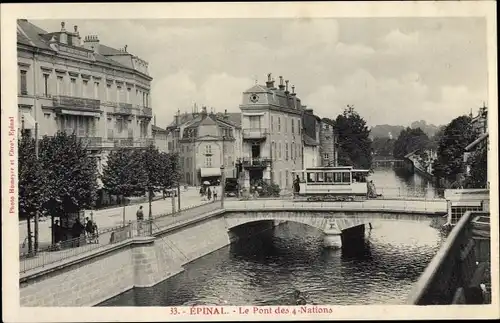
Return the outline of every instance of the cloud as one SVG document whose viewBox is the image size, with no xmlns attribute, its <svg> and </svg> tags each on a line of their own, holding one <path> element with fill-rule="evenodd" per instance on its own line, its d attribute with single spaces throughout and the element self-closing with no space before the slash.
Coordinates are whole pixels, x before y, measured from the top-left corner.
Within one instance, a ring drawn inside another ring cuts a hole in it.
<svg viewBox="0 0 500 323">
<path fill-rule="evenodd" d="M 81 35 L 98 34 L 102 43 L 114 47 L 128 46 L 129 51 L 149 62 L 152 85 L 152 103 L 159 127 L 169 124 L 177 110 L 190 112 L 193 104 L 212 106 L 219 111 L 237 111 L 243 91 L 252 86 L 256 79 L 262 84 L 270 71 L 274 77 L 282 76 L 296 86 L 296 91 L 303 103 L 314 109 L 320 116 L 335 117 L 348 104 L 353 104 L 371 126 L 380 123 L 408 124 L 423 119 L 430 123 L 445 123 L 455 116 L 478 106 L 486 99 L 487 76 L 485 23 L 483 18 L 382 18 L 350 18 L 346 19 L 230 19 L 90 20 L 66 21 L 68 28 L 78 24 Z M 60 30 L 60 21 L 44 20 L 33 22 L 48 31 Z"/>
</svg>

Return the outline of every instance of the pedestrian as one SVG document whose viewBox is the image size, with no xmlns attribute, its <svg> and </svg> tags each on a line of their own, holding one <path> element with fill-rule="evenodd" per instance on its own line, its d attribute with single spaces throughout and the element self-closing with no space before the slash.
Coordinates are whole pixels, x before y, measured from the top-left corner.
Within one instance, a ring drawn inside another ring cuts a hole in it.
<svg viewBox="0 0 500 323">
<path fill-rule="evenodd" d="M 87 239 L 89 243 L 92 243 L 93 239 L 94 231 L 94 226 L 93 221 L 86 217 L 85 232 L 86 230 Z"/>
<path fill-rule="evenodd" d="M 62 236 L 61 227 L 59 223 L 59 220 L 55 220 L 54 226 L 53 229 L 54 239 L 54 243 L 57 244 L 62 240 Z"/>
<path fill-rule="evenodd" d="M 203 185 L 201 186 L 200 187 L 200 192 L 199 190 L 200 197 L 203 197 L 204 195 L 204 189 Z"/>
<path fill-rule="evenodd" d="M 217 194 L 218 196 L 217 190 L 215 187 L 213 190 L 213 200 L 216 201 L 217 199 Z"/>
<path fill-rule="evenodd" d="M 207 199 L 210 200 L 211 200 L 212 194 L 212 192 L 209 186 L 207 189 Z"/>
<path fill-rule="evenodd" d="M 136 213 L 137 223 L 137 227 L 138 231 L 142 231 L 142 222 L 144 219 L 143 206 L 141 205 L 137 211 Z"/>
</svg>

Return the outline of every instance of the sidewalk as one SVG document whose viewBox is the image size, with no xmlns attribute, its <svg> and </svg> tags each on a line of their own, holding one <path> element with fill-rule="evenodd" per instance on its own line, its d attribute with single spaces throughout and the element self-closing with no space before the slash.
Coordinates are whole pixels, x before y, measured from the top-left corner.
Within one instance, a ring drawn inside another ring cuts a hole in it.
<svg viewBox="0 0 500 323">
<path fill-rule="evenodd" d="M 97 224 L 100 230 L 107 228 L 119 226 L 123 224 L 123 207 L 113 208 L 93 211 L 92 217 Z M 196 188 L 190 187 L 187 191 L 181 190 L 181 205 L 182 209 L 188 208 L 202 204 L 207 202 L 202 201 Z M 152 212 L 153 216 L 172 213 L 172 198 L 167 198 L 152 202 Z M 50 217 L 46 219 L 48 220 L 39 222 L 39 242 L 41 248 L 51 243 Z M 149 202 L 131 205 L 125 207 L 125 222 L 136 220 L 136 212 L 141 204 L 143 207 L 144 215 L 147 220 L 149 213 Z M 20 248 L 27 235 L 27 228 L 26 221 L 19 222 L 19 240 Z M 86 210 L 85 216 L 91 218 L 90 210 Z M 175 201 L 177 210 L 178 199 L 176 196 Z M 33 231 L 34 226 L 32 222 L 31 226 Z"/>
</svg>

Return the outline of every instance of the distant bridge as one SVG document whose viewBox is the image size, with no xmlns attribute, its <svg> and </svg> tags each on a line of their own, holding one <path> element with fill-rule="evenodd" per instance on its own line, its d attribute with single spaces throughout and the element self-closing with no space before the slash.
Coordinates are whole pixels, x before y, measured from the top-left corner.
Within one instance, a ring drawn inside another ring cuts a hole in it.
<svg viewBox="0 0 500 323">
<path fill-rule="evenodd" d="M 372 161 L 373 166 L 377 167 L 384 166 L 390 166 L 403 167 L 405 164 L 405 160 L 401 159 L 376 159 Z"/>
</svg>

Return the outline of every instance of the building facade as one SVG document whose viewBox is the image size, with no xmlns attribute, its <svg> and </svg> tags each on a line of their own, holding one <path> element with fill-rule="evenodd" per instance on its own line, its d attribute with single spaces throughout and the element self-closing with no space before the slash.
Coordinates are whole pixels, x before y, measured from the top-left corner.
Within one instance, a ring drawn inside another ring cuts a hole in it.
<svg viewBox="0 0 500 323">
<path fill-rule="evenodd" d="M 23 19 L 17 21 L 18 91 L 19 127 L 32 131 L 35 123 L 38 123 L 39 137 L 46 135 L 50 136 L 59 131 L 75 134 L 83 140 L 96 158 L 100 171 L 110 150 L 120 147 L 127 147 L 131 148 L 144 147 L 152 142 L 151 122 L 152 112 L 150 93 L 152 79 L 148 71 L 148 63 L 127 51 L 127 46 L 119 50 L 101 44 L 97 36 L 93 35 L 84 37 L 83 42 L 76 25 L 71 31 L 66 29 L 65 23 L 61 22 L 61 30 L 54 32 L 48 32 Z"/>
<path fill-rule="evenodd" d="M 304 106 L 302 106 L 303 110 L 302 118 L 303 130 L 302 134 L 303 148 L 303 167 L 308 168 L 322 166 L 322 160 L 320 142 L 320 137 L 321 119 L 313 113 L 313 109 L 308 109 Z"/>
<path fill-rule="evenodd" d="M 303 169 L 302 153 L 303 149 L 302 136 L 302 123 L 301 118 L 303 109 L 300 100 L 296 95 L 293 87 L 290 93 L 288 87 L 288 81 L 283 82 L 281 75 L 279 87 L 275 87 L 270 73 L 268 79 L 265 86 L 256 84 L 251 88 L 243 92 L 243 98 L 241 106 L 242 152 L 240 161 L 242 165 L 242 182 L 244 187 L 248 187 L 261 180 L 270 183 L 276 183 L 284 190 L 291 190 L 293 185 L 293 178 L 292 171 Z"/>
<path fill-rule="evenodd" d="M 319 133 L 319 145 L 320 149 L 319 153 L 321 157 L 321 166 L 338 166 L 338 151 L 339 145 L 338 138 L 338 134 L 336 133 L 334 124 L 325 118 L 324 118 L 320 120 Z"/>
<path fill-rule="evenodd" d="M 179 153 L 182 172 L 182 181 L 189 185 L 199 185 L 204 182 L 208 182 L 213 185 L 218 184 L 222 177 L 221 166 L 224 166 L 224 177 L 229 178 L 237 178 L 237 158 L 241 153 L 241 128 L 238 123 L 240 119 L 239 114 L 235 116 L 226 112 L 222 114 L 217 114 L 213 112 L 208 112 L 205 106 L 201 111 L 182 115 L 178 112 L 173 123 L 167 127 L 168 132 L 167 139 L 167 151 Z"/>
<path fill-rule="evenodd" d="M 160 152 L 166 152 L 168 151 L 167 146 L 167 138 L 168 134 L 167 130 L 159 127 L 153 124 L 152 129 L 152 134 L 154 141 L 155 148 L 156 146 Z"/>
</svg>

